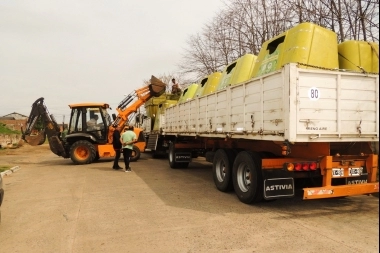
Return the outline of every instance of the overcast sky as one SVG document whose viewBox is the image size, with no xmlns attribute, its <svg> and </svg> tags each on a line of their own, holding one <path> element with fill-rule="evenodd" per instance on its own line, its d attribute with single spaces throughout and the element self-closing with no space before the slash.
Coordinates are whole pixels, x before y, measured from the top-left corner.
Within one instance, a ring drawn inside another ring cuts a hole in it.
<svg viewBox="0 0 380 253">
<path fill-rule="evenodd" d="M 58 122 L 61 123 L 65 114 L 67 124 L 70 110 L 67 104 L 85 102 L 107 102 L 114 110 L 124 96 L 143 85 L 143 80 L 148 80 L 150 76 L 175 72 L 189 36 L 197 33 L 224 7 L 223 0 L 147 0 L 143 1 L 119 0 L 67 0 L 63 1 L 45 0 L 22 1 L 14 0 L 0 0 L 0 117 L 13 112 L 29 115 L 32 103 L 43 96 L 50 113 L 54 114 Z"/>
</svg>

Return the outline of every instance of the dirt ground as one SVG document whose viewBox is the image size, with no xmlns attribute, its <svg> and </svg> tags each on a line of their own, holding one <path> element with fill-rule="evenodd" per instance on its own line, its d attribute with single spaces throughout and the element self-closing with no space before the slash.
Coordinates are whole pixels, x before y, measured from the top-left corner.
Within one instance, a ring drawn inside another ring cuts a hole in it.
<svg viewBox="0 0 380 253">
<path fill-rule="evenodd" d="M 211 171 L 211 165 L 200 158 L 195 159 L 187 169 L 170 169 L 166 159 L 152 159 L 149 154 L 144 153 L 139 161 L 131 164 L 133 172 L 129 173 L 112 170 L 112 159 L 104 159 L 92 164 L 79 166 L 73 165 L 71 160 L 59 157 L 50 152 L 48 145 L 32 147 L 27 144 L 20 148 L 0 151 L 0 165 L 20 166 L 20 170 L 4 177 L 5 197 L 2 207 L 2 222 L 0 226 L 0 252 L 73 252 L 77 253 L 98 252 L 227 252 L 240 253 L 251 252 L 336 252 L 341 253 L 362 252 L 379 252 L 379 199 L 372 196 L 359 196 L 335 199 L 311 200 L 303 201 L 299 193 L 295 198 L 279 200 L 252 205 L 247 205 L 240 202 L 233 192 L 229 193 L 221 193 L 214 187 Z"/>
</svg>

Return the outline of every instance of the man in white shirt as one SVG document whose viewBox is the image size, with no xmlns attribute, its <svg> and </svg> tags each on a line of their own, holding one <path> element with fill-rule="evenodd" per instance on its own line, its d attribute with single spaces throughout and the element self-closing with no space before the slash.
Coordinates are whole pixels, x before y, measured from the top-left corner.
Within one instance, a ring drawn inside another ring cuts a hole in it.
<svg viewBox="0 0 380 253">
<path fill-rule="evenodd" d="M 173 94 L 180 94 L 181 92 L 181 88 L 180 86 L 176 81 L 174 77 L 171 81 L 172 81 L 172 85 L 171 92 Z"/>
</svg>

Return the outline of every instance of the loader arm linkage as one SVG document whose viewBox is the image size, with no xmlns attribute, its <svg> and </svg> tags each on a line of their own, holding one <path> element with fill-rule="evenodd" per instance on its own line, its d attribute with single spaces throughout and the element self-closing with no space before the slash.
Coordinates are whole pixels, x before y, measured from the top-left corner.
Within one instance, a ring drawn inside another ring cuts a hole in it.
<svg viewBox="0 0 380 253">
<path fill-rule="evenodd" d="M 113 138 L 113 133 L 115 129 L 119 129 L 120 131 L 124 128 L 125 124 L 128 120 L 128 117 L 132 114 L 137 112 L 138 108 L 142 106 L 146 101 L 155 96 L 160 96 L 165 92 L 166 88 L 166 84 L 161 81 L 152 75 L 150 84 L 134 91 L 123 99 L 118 105 L 117 110 L 118 114 L 116 118 L 113 122 L 111 127 L 109 128 L 108 137 L 108 142 L 112 144 Z"/>
</svg>

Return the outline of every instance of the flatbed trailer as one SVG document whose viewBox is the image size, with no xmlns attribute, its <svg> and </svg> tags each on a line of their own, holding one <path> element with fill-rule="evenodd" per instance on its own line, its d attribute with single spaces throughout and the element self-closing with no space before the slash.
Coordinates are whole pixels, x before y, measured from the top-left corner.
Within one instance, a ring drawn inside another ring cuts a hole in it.
<svg viewBox="0 0 380 253">
<path fill-rule="evenodd" d="M 379 185 L 377 177 L 378 167 L 378 155 L 374 147 L 379 145 L 379 74 L 373 74 L 313 68 L 306 68 L 303 64 L 289 63 L 279 70 L 215 92 L 167 108 L 162 116 L 160 131 L 155 133 L 155 141 L 168 148 L 169 164 L 171 168 L 187 168 L 193 157 L 203 156 L 213 164 L 213 177 L 217 189 L 224 192 L 234 190 L 240 201 L 247 203 L 254 203 L 263 200 L 292 197 L 295 195 L 295 188 L 298 183 L 303 187 L 303 199 L 328 198 L 378 193 Z"/>
</svg>

